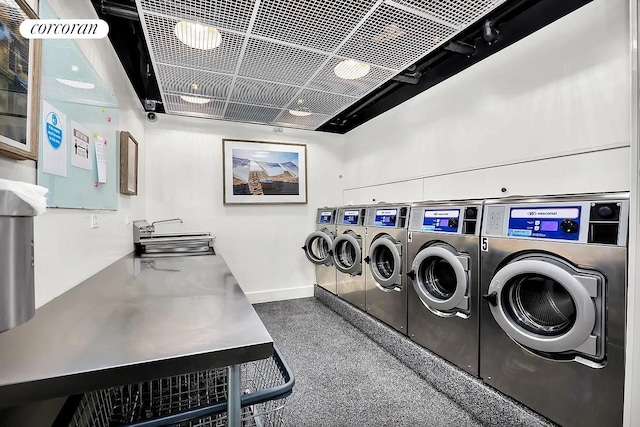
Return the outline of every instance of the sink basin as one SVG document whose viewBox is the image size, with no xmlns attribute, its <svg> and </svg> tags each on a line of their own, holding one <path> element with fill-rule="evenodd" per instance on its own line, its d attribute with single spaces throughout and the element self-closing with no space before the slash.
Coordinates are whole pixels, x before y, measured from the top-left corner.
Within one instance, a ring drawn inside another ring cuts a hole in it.
<svg viewBox="0 0 640 427">
<path fill-rule="evenodd" d="M 140 239 L 140 242 L 135 243 L 136 255 L 143 258 L 156 257 L 185 256 L 202 255 L 216 255 L 212 245 L 215 238 L 208 233 L 169 233 L 167 234 L 154 234 Z"/>
</svg>

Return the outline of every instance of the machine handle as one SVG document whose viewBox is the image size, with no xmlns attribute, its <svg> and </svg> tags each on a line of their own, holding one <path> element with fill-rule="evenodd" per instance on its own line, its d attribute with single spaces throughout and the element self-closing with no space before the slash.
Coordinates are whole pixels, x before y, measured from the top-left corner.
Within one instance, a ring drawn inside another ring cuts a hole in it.
<svg viewBox="0 0 640 427">
<path fill-rule="evenodd" d="M 416 276 L 416 274 L 414 270 L 412 270 L 408 272 L 407 275 L 410 279 L 415 280 Z"/>
<path fill-rule="evenodd" d="M 302 246 L 301 248 L 302 250 L 306 250 L 306 246 Z"/>
<path fill-rule="evenodd" d="M 370 258 L 369 256 L 368 256 L 364 258 L 365 263 L 369 264 L 371 259 Z"/>
<path fill-rule="evenodd" d="M 497 292 L 494 291 L 490 293 L 482 296 L 486 301 L 488 301 L 492 306 L 496 306 L 497 304 Z"/>
</svg>

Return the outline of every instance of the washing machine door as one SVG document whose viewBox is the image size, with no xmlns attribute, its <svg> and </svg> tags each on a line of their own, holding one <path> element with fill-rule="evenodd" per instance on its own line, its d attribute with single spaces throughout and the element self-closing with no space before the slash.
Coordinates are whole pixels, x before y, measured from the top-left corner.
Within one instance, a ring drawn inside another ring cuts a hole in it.
<svg viewBox="0 0 640 427">
<path fill-rule="evenodd" d="M 489 301 L 491 313 L 500 327 L 516 342 L 530 349 L 548 353 L 557 353 L 577 350 L 595 356 L 597 352 L 596 337 L 592 335 L 597 320 L 596 299 L 604 279 L 597 274 L 589 274 L 576 270 L 563 261 L 550 257 L 541 256 L 519 258 L 509 263 L 495 273 L 484 298 Z"/>
<path fill-rule="evenodd" d="M 389 235 L 383 235 L 372 242 L 369 248 L 369 254 L 368 261 L 371 273 L 374 279 L 382 290 L 392 290 L 401 287 L 401 273 L 402 275 L 401 263 L 402 245 Z"/>
<path fill-rule="evenodd" d="M 362 268 L 362 241 L 361 237 L 351 230 L 336 237 L 333 243 L 333 257 L 336 268 L 341 272 L 346 274 L 355 275 L 361 274 Z"/>
<path fill-rule="evenodd" d="M 408 276 L 412 279 L 414 288 L 419 298 L 426 306 L 439 312 L 468 311 L 469 307 L 468 293 L 469 281 L 469 257 L 465 255 L 460 255 L 452 248 L 441 245 L 434 245 L 422 249 L 413 260 Z"/>
<path fill-rule="evenodd" d="M 308 235 L 305 241 L 305 245 L 301 248 L 304 250 L 307 257 L 313 264 L 320 265 L 328 265 L 331 263 L 334 234 L 326 228 L 319 231 L 316 231 Z"/>
</svg>

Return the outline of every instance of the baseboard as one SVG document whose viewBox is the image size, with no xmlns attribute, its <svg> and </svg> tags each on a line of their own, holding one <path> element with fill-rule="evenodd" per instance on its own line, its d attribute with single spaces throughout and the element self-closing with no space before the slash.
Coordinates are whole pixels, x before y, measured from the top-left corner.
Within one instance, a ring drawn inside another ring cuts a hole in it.
<svg viewBox="0 0 640 427">
<path fill-rule="evenodd" d="M 251 304 L 294 299 L 312 297 L 314 296 L 314 285 L 301 287 L 289 288 L 252 292 L 245 292 Z"/>
</svg>

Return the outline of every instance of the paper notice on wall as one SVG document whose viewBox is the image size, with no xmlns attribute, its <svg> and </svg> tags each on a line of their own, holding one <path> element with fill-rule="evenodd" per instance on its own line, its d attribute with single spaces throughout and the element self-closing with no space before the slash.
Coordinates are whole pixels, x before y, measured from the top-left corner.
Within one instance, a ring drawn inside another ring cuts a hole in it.
<svg viewBox="0 0 640 427">
<path fill-rule="evenodd" d="M 88 130 L 72 120 L 71 122 L 71 165 L 88 170 L 92 170 L 92 158 L 90 146 L 90 139 Z"/>
<path fill-rule="evenodd" d="M 98 183 L 107 183 L 107 141 L 100 137 L 94 139 L 95 154 L 98 177 Z"/>
<path fill-rule="evenodd" d="M 60 176 L 67 177 L 67 170 L 66 115 L 61 112 L 45 101 L 43 101 L 42 118 L 43 149 L 42 166 L 43 172 Z"/>
</svg>

